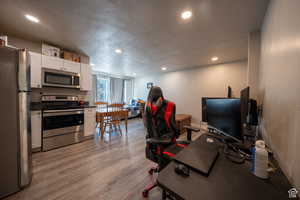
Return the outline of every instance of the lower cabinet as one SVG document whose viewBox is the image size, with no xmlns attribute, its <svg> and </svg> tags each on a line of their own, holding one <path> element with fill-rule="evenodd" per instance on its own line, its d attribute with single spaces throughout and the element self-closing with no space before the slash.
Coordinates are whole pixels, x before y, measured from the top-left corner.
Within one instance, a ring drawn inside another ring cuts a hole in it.
<svg viewBox="0 0 300 200">
<path fill-rule="evenodd" d="M 35 150 L 39 148 L 41 148 L 42 132 L 42 116 L 41 111 L 32 111 L 31 114 L 31 120 L 32 138 L 32 149 Z"/>
<path fill-rule="evenodd" d="M 96 108 L 85 108 L 84 111 L 84 136 L 91 136 L 95 134 L 96 120 Z"/>
</svg>

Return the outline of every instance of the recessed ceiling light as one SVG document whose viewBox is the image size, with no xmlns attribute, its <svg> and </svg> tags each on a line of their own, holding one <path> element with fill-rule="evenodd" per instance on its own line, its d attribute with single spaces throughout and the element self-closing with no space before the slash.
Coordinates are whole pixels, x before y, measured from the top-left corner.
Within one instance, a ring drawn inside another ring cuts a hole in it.
<svg viewBox="0 0 300 200">
<path fill-rule="evenodd" d="M 181 17 L 181 18 L 185 20 L 191 18 L 192 16 L 192 12 L 188 10 L 189 11 L 186 11 L 182 12 Z"/>
<path fill-rule="evenodd" d="M 167 69 L 167 67 L 162 67 L 161 70 L 166 71 Z"/>
<path fill-rule="evenodd" d="M 123 52 L 122 49 L 117 48 L 116 50 L 115 48 L 115 53 L 120 54 Z"/>
<path fill-rule="evenodd" d="M 40 21 L 39 19 L 31 15 L 26 14 L 25 17 L 30 21 L 37 23 Z"/>
<path fill-rule="evenodd" d="M 95 64 L 94 63 L 90 63 L 91 66 L 95 66 Z"/>
<path fill-rule="evenodd" d="M 136 76 L 138 74 L 134 73 L 133 72 L 133 76 Z"/>
<path fill-rule="evenodd" d="M 212 57 L 211 60 L 213 61 L 217 61 L 218 59 L 218 57 Z"/>
</svg>

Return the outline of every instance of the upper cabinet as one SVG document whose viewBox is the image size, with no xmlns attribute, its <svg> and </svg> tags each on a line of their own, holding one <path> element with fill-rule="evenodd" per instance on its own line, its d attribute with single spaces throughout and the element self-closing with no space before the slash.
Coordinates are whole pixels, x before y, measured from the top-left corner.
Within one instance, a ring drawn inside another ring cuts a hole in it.
<svg viewBox="0 0 300 200">
<path fill-rule="evenodd" d="M 63 71 L 76 73 L 80 73 L 80 63 L 67 60 L 56 57 L 50 56 L 42 55 L 42 67 L 45 68 L 58 70 Z"/>
<path fill-rule="evenodd" d="M 64 69 L 63 68 L 63 59 L 57 57 L 42 55 L 42 67 L 45 68 L 60 70 Z"/>
<path fill-rule="evenodd" d="M 71 61 L 63 59 L 57 57 L 42 55 L 38 53 L 30 52 L 29 52 L 31 63 L 31 87 L 34 88 L 41 88 L 42 86 L 42 68 L 54 69 L 56 70 L 69 72 L 76 73 L 80 74 L 80 90 L 85 91 L 91 91 L 92 89 L 92 70 L 90 65 Z"/>
<path fill-rule="evenodd" d="M 81 63 L 80 81 L 80 86 L 81 84 L 80 90 L 85 91 L 91 91 L 92 89 L 92 69 L 90 65 Z"/>
<path fill-rule="evenodd" d="M 80 73 L 81 69 L 79 68 L 81 68 L 81 64 L 80 63 L 67 60 L 63 60 L 63 69 L 61 70 L 69 72 Z"/>
<path fill-rule="evenodd" d="M 41 72 L 42 58 L 41 54 L 32 52 L 29 52 L 30 59 L 31 73 L 31 88 L 41 88 Z"/>
</svg>

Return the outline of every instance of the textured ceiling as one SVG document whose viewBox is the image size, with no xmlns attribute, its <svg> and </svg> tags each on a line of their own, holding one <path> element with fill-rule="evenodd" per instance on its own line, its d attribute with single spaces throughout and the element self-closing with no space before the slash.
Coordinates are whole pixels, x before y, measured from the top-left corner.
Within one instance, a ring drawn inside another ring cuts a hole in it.
<svg viewBox="0 0 300 200">
<path fill-rule="evenodd" d="M 159 71 L 162 66 L 166 66 L 170 70 L 175 70 L 210 64 L 212 64 L 211 57 L 218 55 L 220 63 L 243 59 L 247 58 L 247 32 L 259 29 L 268 4 L 268 0 L 0 0 L 0 32 L 13 35 L 27 39 L 38 41 L 44 40 L 85 54 L 89 56 L 97 69 L 105 72 L 130 75 L 135 72 L 139 76 L 147 73 Z M 189 20 L 185 21 L 180 18 L 181 12 L 187 9 L 193 11 L 193 17 Z M 24 14 L 30 14 L 39 18 L 41 23 L 37 24 L 28 21 L 24 18 Z M 123 49 L 123 54 L 117 54 L 113 51 L 117 48 Z"/>
</svg>

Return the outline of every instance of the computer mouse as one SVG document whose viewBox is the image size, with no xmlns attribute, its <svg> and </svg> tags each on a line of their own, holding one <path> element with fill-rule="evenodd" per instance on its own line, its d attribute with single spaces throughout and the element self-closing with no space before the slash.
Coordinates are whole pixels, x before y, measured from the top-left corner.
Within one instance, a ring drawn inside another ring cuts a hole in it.
<svg viewBox="0 0 300 200">
<path fill-rule="evenodd" d="M 175 167 L 175 172 L 180 175 L 186 177 L 190 176 L 189 175 L 189 168 L 186 166 L 182 164 L 177 164 Z"/>
</svg>

